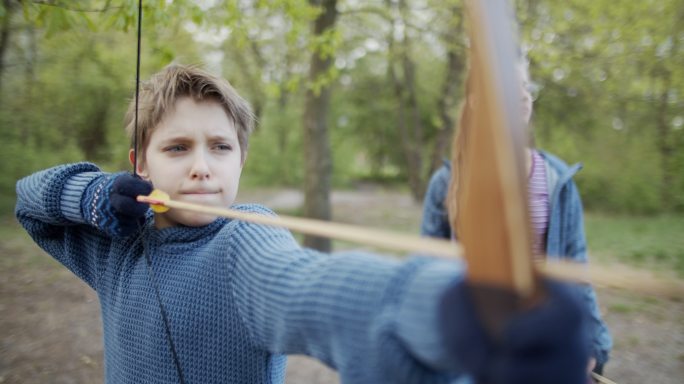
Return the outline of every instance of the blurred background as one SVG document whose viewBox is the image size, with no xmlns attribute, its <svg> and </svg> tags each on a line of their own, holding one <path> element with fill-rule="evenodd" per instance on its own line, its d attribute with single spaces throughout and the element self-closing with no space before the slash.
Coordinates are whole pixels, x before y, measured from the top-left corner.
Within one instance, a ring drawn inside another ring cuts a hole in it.
<svg viewBox="0 0 684 384">
<path fill-rule="evenodd" d="M 253 106 L 258 119 L 242 180 L 239 201 L 263 202 L 281 213 L 308 216 L 418 233 L 423 195 L 432 172 L 448 157 L 463 87 L 467 59 L 462 0 L 149 0 L 144 2 L 141 64 L 143 80 L 170 62 L 197 63 L 228 79 Z M 512 0 L 516 9 L 523 49 L 528 52 L 534 95 L 533 133 L 537 146 L 585 168 L 575 177 L 587 212 L 586 223 L 592 261 L 628 271 L 682 280 L 684 271 L 684 0 L 615 1 L 611 0 Z M 137 0 L 0 0 L 0 222 L 0 383 L 89 383 L 102 381 L 101 333 L 96 295 L 33 245 L 13 219 L 15 181 L 27 174 L 59 163 L 89 160 L 110 171 L 131 169 L 127 159 L 129 144 L 123 130 L 123 115 L 135 89 Z M 617 291 L 599 290 L 599 299 L 617 344 L 606 374 L 622 382 L 678 383 L 684 375 L 684 307 L 681 300 L 636 296 Z M 324 383 L 337 381 L 334 374 L 307 360 L 295 360 L 287 382 Z M 351 245 L 302 239 L 311 246 L 340 249 Z"/>
</svg>

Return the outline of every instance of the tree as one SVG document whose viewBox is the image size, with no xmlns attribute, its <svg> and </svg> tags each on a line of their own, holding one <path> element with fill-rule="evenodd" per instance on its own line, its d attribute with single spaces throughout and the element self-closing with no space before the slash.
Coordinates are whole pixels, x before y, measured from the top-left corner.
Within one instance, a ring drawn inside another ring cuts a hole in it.
<svg viewBox="0 0 684 384">
<path fill-rule="evenodd" d="M 443 4 L 446 8 L 447 19 L 440 35 L 446 50 L 446 68 L 438 102 L 438 110 L 440 122 L 434 142 L 430 166 L 428 174 L 432 174 L 442 164 L 442 160 L 445 156 L 450 158 L 450 145 L 456 124 L 457 105 L 462 98 L 463 82 L 466 70 L 466 50 L 464 37 L 464 22 L 465 16 L 462 2 L 451 1 Z"/>
<path fill-rule="evenodd" d="M 397 103 L 397 127 L 404 154 L 410 189 L 415 200 L 420 202 L 425 192 L 426 184 L 424 175 L 422 150 L 424 143 L 425 130 L 418 101 L 415 63 L 411 56 L 411 39 L 405 27 L 408 23 L 408 9 L 406 0 L 400 0 L 396 2 L 386 1 L 388 7 L 396 6 L 397 17 L 392 19 L 391 28 L 388 35 L 389 57 L 388 76 L 393 89 Z"/>
<path fill-rule="evenodd" d="M 304 215 L 308 217 L 324 220 L 330 220 L 331 216 L 330 196 L 332 161 L 327 123 L 331 87 L 330 82 L 336 34 L 334 29 L 337 16 L 336 0 L 310 0 L 310 5 L 321 6 L 321 12 L 314 21 L 312 27 L 315 44 L 310 63 L 309 74 L 309 84 L 306 93 L 303 117 L 305 170 L 304 187 L 305 196 Z M 331 251 L 331 239 L 307 236 L 303 239 L 305 246 L 324 251 Z"/>
<path fill-rule="evenodd" d="M 0 29 L 0 96 L 2 93 L 2 80 L 6 65 L 5 62 L 6 53 L 8 49 L 10 38 L 12 17 L 16 8 L 16 5 L 13 0 L 2 0 L 0 7 L 0 15 L 2 19 Z"/>
</svg>

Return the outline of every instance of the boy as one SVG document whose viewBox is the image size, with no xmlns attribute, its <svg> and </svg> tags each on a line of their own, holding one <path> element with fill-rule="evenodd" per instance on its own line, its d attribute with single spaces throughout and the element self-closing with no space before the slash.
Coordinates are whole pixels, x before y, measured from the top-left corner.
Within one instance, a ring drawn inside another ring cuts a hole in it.
<svg viewBox="0 0 684 384">
<path fill-rule="evenodd" d="M 176 210 L 151 215 L 148 207 L 135 201 L 135 196 L 148 194 L 153 186 L 167 192 L 172 199 L 226 208 L 233 203 L 247 152 L 247 139 L 254 121 L 248 105 L 225 81 L 196 68 L 170 65 L 142 86 L 140 93 L 140 122 L 137 132 L 133 126 L 133 104 L 127 116 L 127 129 L 137 147 L 129 154 L 142 180 L 126 174 L 106 174 L 90 163 L 67 164 L 39 172 L 17 182 L 17 217 L 38 244 L 98 292 L 103 316 L 106 382 L 111 383 L 283 383 L 285 354 L 308 354 L 338 370 L 343 383 L 439 383 L 472 378 L 493 383 L 553 382 L 578 383 L 585 379 L 582 373 L 587 354 L 581 309 L 568 289 L 549 282 L 546 304 L 512 318 L 495 343 L 484 333 L 475 315 L 461 271 L 456 264 L 416 257 L 405 262 L 359 253 L 325 255 L 300 247 L 286 230 Z M 233 208 L 272 216 L 266 208 L 245 204 Z"/>
</svg>

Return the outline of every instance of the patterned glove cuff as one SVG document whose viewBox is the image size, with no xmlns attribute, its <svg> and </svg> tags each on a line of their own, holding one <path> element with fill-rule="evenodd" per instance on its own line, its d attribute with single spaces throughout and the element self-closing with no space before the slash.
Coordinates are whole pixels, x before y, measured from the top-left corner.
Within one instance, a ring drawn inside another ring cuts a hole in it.
<svg viewBox="0 0 684 384">
<path fill-rule="evenodd" d="M 60 193 L 60 212 L 66 219 L 72 222 L 84 224 L 88 222 L 85 217 L 84 200 L 88 186 L 97 179 L 102 178 L 102 172 L 90 169 L 89 172 L 82 172 L 71 175 L 66 180 Z"/>
<path fill-rule="evenodd" d="M 105 229 L 105 224 L 109 221 L 106 217 L 109 212 L 105 211 L 107 204 L 103 203 L 108 200 L 109 192 L 111 188 L 111 177 L 104 175 L 94 180 L 93 180 L 84 193 L 83 204 L 83 215 L 87 223 L 99 229 Z"/>
<path fill-rule="evenodd" d="M 82 212 L 85 222 L 99 229 L 112 236 L 122 236 L 123 232 L 118 218 L 113 210 L 110 200 L 110 195 L 112 190 L 112 186 L 117 177 L 124 173 L 117 173 L 115 174 L 102 174 L 91 181 L 83 193 L 82 204 Z"/>
<path fill-rule="evenodd" d="M 145 219 L 144 215 L 139 218 L 131 218 L 122 216 L 116 212 L 111 200 L 112 190 L 116 180 L 127 172 L 121 172 L 113 174 L 103 174 L 91 181 L 83 193 L 82 206 L 82 212 L 85 222 L 114 237 L 129 236 L 135 228 L 143 223 Z"/>
</svg>

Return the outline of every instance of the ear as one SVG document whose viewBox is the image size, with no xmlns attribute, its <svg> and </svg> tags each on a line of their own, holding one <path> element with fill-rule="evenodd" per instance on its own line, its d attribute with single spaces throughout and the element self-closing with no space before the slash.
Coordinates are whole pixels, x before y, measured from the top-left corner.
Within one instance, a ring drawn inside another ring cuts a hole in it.
<svg viewBox="0 0 684 384">
<path fill-rule="evenodd" d="M 135 170 L 138 175 L 143 179 L 149 181 L 149 177 L 146 172 L 145 167 L 141 159 L 138 159 L 137 164 L 136 163 L 136 158 L 135 160 L 136 153 L 134 149 L 130 149 L 129 152 L 129 161 L 132 166 L 136 166 L 137 169 Z"/>
</svg>

